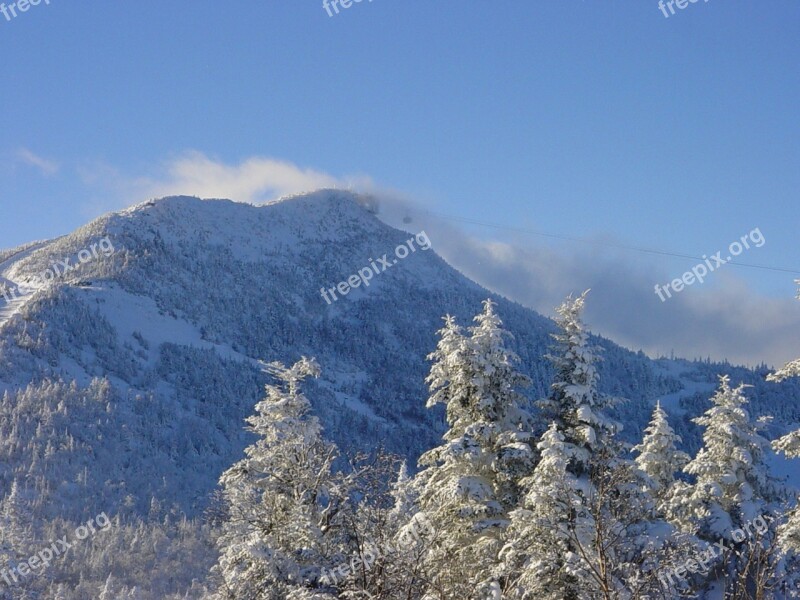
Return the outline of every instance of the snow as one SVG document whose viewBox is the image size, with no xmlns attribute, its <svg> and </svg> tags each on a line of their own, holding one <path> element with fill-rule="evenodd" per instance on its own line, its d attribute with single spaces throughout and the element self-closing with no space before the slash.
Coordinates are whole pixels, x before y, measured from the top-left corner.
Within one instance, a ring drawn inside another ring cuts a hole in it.
<svg viewBox="0 0 800 600">
<path fill-rule="evenodd" d="M 14 295 L 9 294 L 10 300 L 8 300 L 0 293 L 0 330 L 12 317 L 20 312 L 23 307 L 31 298 L 38 288 L 25 286 L 21 286 L 5 278 L 0 278 L 0 287 L 5 285 L 14 290 Z"/>
<path fill-rule="evenodd" d="M 12 317 L 20 312 L 23 307 L 41 287 L 31 279 L 24 281 L 15 277 L 14 273 L 16 264 L 37 250 L 44 246 L 49 242 L 40 242 L 28 246 L 24 249 L 11 255 L 4 261 L 0 263 L 0 290 L 6 287 L 9 300 L 0 292 L 0 330 Z"/>
<path fill-rule="evenodd" d="M 233 350 L 229 344 L 217 344 L 204 340 L 197 326 L 185 320 L 165 314 L 151 298 L 130 293 L 113 284 L 108 286 L 90 286 L 79 289 L 87 304 L 96 304 L 100 312 L 116 329 L 122 340 L 129 340 L 138 347 L 140 343 L 134 339 L 134 332 L 139 334 L 148 342 L 149 366 L 155 365 L 159 355 L 159 345 L 168 343 L 215 350 L 220 356 L 258 365 L 258 361 Z"/>
<path fill-rule="evenodd" d="M 700 393 L 711 396 L 716 387 L 714 383 L 698 380 L 697 374 L 692 365 L 687 361 L 679 359 L 673 360 L 662 360 L 655 361 L 656 368 L 664 374 L 679 379 L 683 386 L 682 390 L 659 397 L 656 401 L 660 401 L 662 409 L 666 411 L 670 417 L 686 415 L 686 411 L 681 405 L 681 400 Z"/>
</svg>

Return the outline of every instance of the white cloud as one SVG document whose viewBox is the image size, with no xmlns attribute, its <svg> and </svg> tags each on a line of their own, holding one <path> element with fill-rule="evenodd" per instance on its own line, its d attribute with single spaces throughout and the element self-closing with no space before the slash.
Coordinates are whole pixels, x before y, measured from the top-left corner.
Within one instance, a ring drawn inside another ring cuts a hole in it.
<svg viewBox="0 0 800 600">
<path fill-rule="evenodd" d="M 755 365 L 763 361 L 773 365 L 782 364 L 800 354 L 800 302 L 793 297 L 794 285 L 788 285 L 787 297 L 778 299 L 766 297 L 745 283 L 731 265 L 702 284 L 687 288 L 666 302 L 660 302 L 653 285 L 673 279 L 675 274 L 688 269 L 691 265 L 677 267 L 675 262 L 615 249 L 609 239 L 597 244 L 546 244 L 526 236 L 503 231 L 503 242 L 495 231 L 484 239 L 464 232 L 458 224 L 438 214 L 434 215 L 406 200 L 382 202 L 381 217 L 391 225 L 414 231 L 425 229 L 437 253 L 467 276 L 488 288 L 548 316 L 554 316 L 554 308 L 569 294 L 591 289 L 585 317 L 592 330 L 634 350 L 641 349 L 653 356 L 674 354 L 688 358 L 727 359 L 736 364 Z"/>
<path fill-rule="evenodd" d="M 57 173 L 60 167 L 58 163 L 44 158 L 35 154 L 26 148 L 21 148 L 15 153 L 18 161 L 37 169 L 45 176 L 51 176 Z"/>
<path fill-rule="evenodd" d="M 282 196 L 329 187 L 364 189 L 371 187 L 370 178 L 362 177 L 338 178 L 314 169 L 304 169 L 289 162 L 258 156 L 249 158 L 237 164 L 228 164 L 211 158 L 200 152 L 190 151 L 161 165 L 154 173 L 138 177 L 127 176 L 107 165 L 94 165 L 82 168 L 80 172 L 84 182 L 93 186 L 100 186 L 113 193 L 118 208 L 150 198 L 174 195 L 188 195 L 206 198 L 223 198 L 241 202 L 260 204 Z"/>
<path fill-rule="evenodd" d="M 237 165 L 229 165 L 215 161 L 198 152 L 192 152 L 168 164 L 168 177 L 146 183 L 150 195 L 157 196 L 183 194 L 230 199 L 243 202 L 260 203 L 285 195 L 328 187 L 346 187 L 365 181 L 346 182 L 324 173 L 310 169 L 303 169 L 291 163 L 263 157 L 252 157 Z"/>
</svg>

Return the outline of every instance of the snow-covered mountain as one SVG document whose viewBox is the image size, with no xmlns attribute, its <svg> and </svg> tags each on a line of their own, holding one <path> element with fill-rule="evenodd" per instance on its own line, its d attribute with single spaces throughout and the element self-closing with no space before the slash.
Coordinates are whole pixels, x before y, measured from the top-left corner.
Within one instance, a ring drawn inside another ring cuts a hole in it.
<svg viewBox="0 0 800 600">
<path fill-rule="evenodd" d="M 149 202 L 101 218 L 63 238 L 27 246 L 1 255 L 0 276 L 11 283 L 10 303 L 0 297 L 0 382 L 10 393 L 24 385 L 33 394 L 42 381 L 56 379 L 85 388 L 93 378 L 107 379 L 110 409 L 106 414 L 108 431 L 98 430 L 98 440 L 87 440 L 86 452 L 104 453 L 112 472 L 145 507 L 153 495 L 191 512 L 202 506 L 219 473 L 237 457 L 247 439 L 241 425 L 264 389 L 259 360 L 293 361 L 301 355 L 317 356 L 324 376 L 311 396 L 331 438 L 344 447 L 370 449 L 380 445 L 413 458 L 439 438 L 442 416 L 424 409 L 426 361 L 445 313 L 455 314 L 464 325 L 479 309 L 481 300 L 493 294 L 458 273 L 430 250 L 417 250 L 401 260 L 394 259 L 394 249 L 419 232 L 402 232 L 382 223 L 367 200 L 345 192 L 324 190 L 259 207 L 222 200 L 173 197 Z M 631 400 L 621 410 L 631 439 L 636 439 L 656 397 L 694 388 L 681 380 L 701 379 L 708 397 L 720 366 L 661 361 L 654 362 L 602 339 L 606 351 L 602 372 L 604 390 Z M 495 297 L 525 370 L 533 379 L 532 398 L 544 396 L 551 375 L 544 357 L 550 345 L 551 321 L 506 299 Z M 384 255 L 397 263 L 337 301 L 326 302 L 319 288 L 331 288 Z M 795 388 L 770 384 L 762 388 L 790 395 L 782 402 L 770 404 L 791 422 L 799 417 L 791 399 L 800 398 Z M 79 253 L 106 238 L 114 247 L 81 263 Z M 73 269 L 42 284 L 42 274 L 67 260 Z M 150 450 L 156 474 L 131 449 L 143 446 Z M 98 490 L 92 497 L 114 503 L 122 491 Z M 147 470 L 147 479 L 139 484 L 135 473 Z M 101 473 L 103 483 L 112 473 Z"/>
<path fill-rule="evenodd" d="M 12 480 L 23 481 L 37 515 L 80 520 L 99 514 L 160 518 L 171 510 L 194 517 L 207 507 L 220 474 L 240 457 L 250 438 L 243 426 L 268 381 L 259 360 L 293 362 L 302 355 L 317 357 L 324 374 L 306 389 L 329 437 L 345 450 L 370 450 L 380 446 L 413 459 L 437 443 L 443 429 L 442 413 L 425 409 L 426 356 L 436 347 L 436 332 L 448 312 L 466 325 L 486 297 L 494 298 L 525 372 L 535 382 L 527 392 L 533 400 L 546 394 L 552 371 L 545 358 L 554 326 L 549 319 L 486 290 L 457 271 L 424 244 L 427 235 L 393 229 L 378 218 L 371 200 L 340 191 L 323 190 L 258 207 L 224 200 L 169 197 L 102 217 L 65 237 L 0 252 L 0 389 L 5 392 L 0 407 L 0 479 L 6 491 Z M 702 412 L 721 372 L 730 372 L 734 381 L 751 383 L 752 412 L 778 415 L 775 434 L 800 421 L 800 385 L 791 381 L 780 384 L 764 383 L 765 368 L 755 371 L 716 364 L 650 359 L 599 338 L 605 350 L 601 371 L 602 390 L 630 400 L 617 410 L 629 441 L 638 441 L 656 400 L 662 397 L 690 451 L 698 447 L 697 429 L 688 420 Z M 321 294 L 365 269 L 373 271 L 370 281 L 331 301 Z M 412 238 L 418 243 L 401 258 L 394 250 Z"/>
</svg>

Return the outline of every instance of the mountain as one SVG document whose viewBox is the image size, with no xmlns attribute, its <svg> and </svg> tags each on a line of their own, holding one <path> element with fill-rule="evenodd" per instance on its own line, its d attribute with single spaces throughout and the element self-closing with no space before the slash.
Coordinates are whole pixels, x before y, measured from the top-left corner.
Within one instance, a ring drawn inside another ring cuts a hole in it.
<svg viewBox="0 0 800 600">
<path fill-rule="evenodd" d="M 6 494 L 15 480 L 22 486 L 33 519 L 84 521 L 104 511 L 124 522 L 201 516 L 210 505 L 219 475 L 237 459 L 252 438 L 243 428 L 268 379 L 261 361 L 293 362 L 302 355 L 317 357 L 323 376 L 305 389 L 330 438 L 347 452 L 382 447 L 411 459 L 436 444 L 443 430 L 442 413 L 425 409 L 427 362 L 445 313 L 467 326 L 485 298 L 493 298 L 521 360 L 520 369 L 534 380 L 527 394 L 532 400 L 546 395 L 552 371 L 545 359 L 554 327 L 552 321 L 465 278 L 435 253 L 436 240 L 421 232 L 403 232 L 380 221 L 374 199 L 340 191 L 322 190 L 259 206 L 187 197 L 166 197 L 101 217 L 69 235 L 0 253 L 0 481 Z M 597 337 L 603 349 L 602 390 L 629 399 L 617 410 L 627 441 L 638 441 L 656 400 L 663 397 L 677 428 L 693 451 L 698 444 L 697 428 L 688 420 L 703 411 L 720 372 L 756 386 L 751 392 L 753 412 L 779 415 L 775 434 L 800 421 L 800 385 L 790 381 L 779 385 L 763 382 L 766 369 L 748 370 L 727 365 L 662 359 L 654 360 Z M 190 580 L 163 585 L 180 587 Z"/>
</svg>

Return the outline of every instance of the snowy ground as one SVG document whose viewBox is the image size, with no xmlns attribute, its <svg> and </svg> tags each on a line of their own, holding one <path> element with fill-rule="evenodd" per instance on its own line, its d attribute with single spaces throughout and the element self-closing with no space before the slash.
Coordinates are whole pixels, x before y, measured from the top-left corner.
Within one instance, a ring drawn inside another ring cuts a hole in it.
<svg viewBox="0 0 800 600">
<path fill-rule="evenodd" d="M 15 281 L 14 275 L 8 272 L 13 264 L 24 258 L 47 243 L 43 242 L 32 246 L 11 256 L 0 264 L 0 290 L 4 287 L 8 290 L 7 294 L 8 299 L 0 292 L 0 329 L 17 313 L 33 295 L 40 288 L 29 283 Z"/>
<path fill-rule="evenodd" d="M 702 393 L 707 394 L 709 398 L 714 393 L 715 385 L 711 383 L 703 381 L 698 381 L 692 378 L 693 370 L 691 363 L 680 360 L 672 361 L 657 361 L 655 365 L 665 375 L 674 377 L 679 379 L 683 385 L 683 389 L 677 392 L 663 396 L 659 399 L 662 407 L 669 415 L 674 416 L 684 415 L 686 411 L 683 408 L 680 403 L 683 398 L 691 397 L 698 393 Z"/>
</svg>

